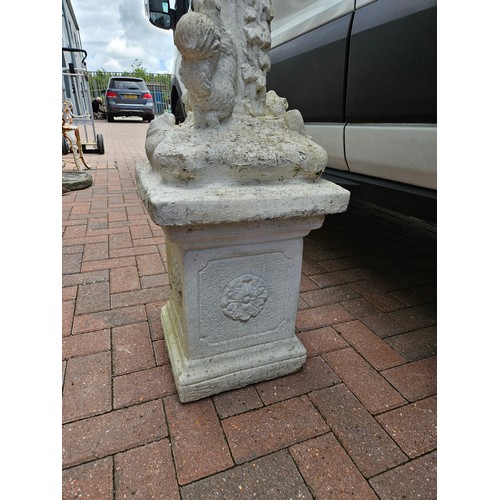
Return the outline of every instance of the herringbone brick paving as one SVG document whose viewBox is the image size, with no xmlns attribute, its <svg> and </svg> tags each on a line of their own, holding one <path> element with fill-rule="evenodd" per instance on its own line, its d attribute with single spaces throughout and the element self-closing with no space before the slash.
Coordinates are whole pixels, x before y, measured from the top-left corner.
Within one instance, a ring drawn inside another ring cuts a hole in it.
<svg viewBox="0 0 500 500">
<path fill-rule="evenodd" d="M 122 498 L 181 499 L 398 498 L 436 499 L 436 227 L 352 198 L 347 213 L 327 217 L 324 226 L 305 238 L 302 282 L 296 330 L 308 353 L 306 365 L 297 373 L 183 405 L 178 400 L 158 315 L 169 294 L 163 232 L 150 219 L 135 191 L 135 164 L 145 160 L 144 144 L 148 123 L 119 119 L 113 123 L 96 121 L 97 132 L 103 134 L 106 154 L 85 154 L 94 182 L 91 187 L 62 196 L 63 230 L 63 337 L 62 341 L 63 405 L 63 498 L 117 499 Z M 73 170 L 71 155 L 63 156 L 63 170 Z"/>
</svg>

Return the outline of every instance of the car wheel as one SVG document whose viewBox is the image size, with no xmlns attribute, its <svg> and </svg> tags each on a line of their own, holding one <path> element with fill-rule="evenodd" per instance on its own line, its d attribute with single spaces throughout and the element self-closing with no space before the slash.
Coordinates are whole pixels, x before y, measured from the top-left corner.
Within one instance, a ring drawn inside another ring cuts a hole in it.
<svg viewBox="0 0 500 500">
<path fill-rule="evenodd" d="M 104 154 L 105 150 L 104 145 L 104 140 L 102 134 L 97 134 L 96 138 L 97 140 L 97 146 L 99 154 Z"/>
<path fill-rule="evenodd" d="M 176 124 L 180 124 L 180 123 L 184 122 L 185 118 L 180 98 L 176 101 L 175 105 L 174 112 L 176 120 Z"/>
<path fill-rule="evenodd" d="M 107 113 L 107 120 L 108 122 L 112 122 L 114 121 L 114 117 L 113 114 L 109 113 Z"/>
<path fill-rule="evenodd" d="M 69 146 L 66 138 L 63 135 L 62 140 L 62 155 L 66 155 L 68 154 L 70 150 L 69 151 Z"/>
</svg>

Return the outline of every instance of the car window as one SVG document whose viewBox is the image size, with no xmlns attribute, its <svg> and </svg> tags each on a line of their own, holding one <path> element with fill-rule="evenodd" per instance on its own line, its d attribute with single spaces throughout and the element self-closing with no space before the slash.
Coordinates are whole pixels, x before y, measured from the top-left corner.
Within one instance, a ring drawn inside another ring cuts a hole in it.
<svg viewBox="0 0 500 500">
<path fill-rule="evenodd" d="M 147 86 L 146 86 L 145 82 L 141 81 L 119 80 L 114 80 L 112 86 L 117 89 L 126 90 L 147 90 Z"/>
</svg>

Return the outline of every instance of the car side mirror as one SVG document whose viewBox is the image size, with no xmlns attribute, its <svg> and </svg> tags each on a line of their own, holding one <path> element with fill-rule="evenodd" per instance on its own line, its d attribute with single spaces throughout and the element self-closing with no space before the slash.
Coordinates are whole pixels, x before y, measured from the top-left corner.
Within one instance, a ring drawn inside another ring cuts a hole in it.
<svg viewBox="0 0 500 500">
<path fill-rule="evenodd" d="M 171 9 L 170 6 L 169 0 L 145 0 L 145 13 L 151 23 L 155 26 L 161 29 L 174 29 L 176 22 L 175 10 Z"/>
</svg>

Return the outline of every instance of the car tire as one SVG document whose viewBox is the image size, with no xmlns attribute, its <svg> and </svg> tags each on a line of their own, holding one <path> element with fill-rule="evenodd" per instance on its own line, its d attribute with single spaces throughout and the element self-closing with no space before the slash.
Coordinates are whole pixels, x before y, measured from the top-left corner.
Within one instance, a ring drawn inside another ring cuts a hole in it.
<svg viewBox="0 0 500 500">
<path fill-rule="evenodd" d="M 104 154 L 105 150 L 104 145 L 104 140 L 102 134 L 97 134 L 96 138 L 97 140 L 97 147 L 99 154 Z"/>
<path fill-rule="evenodd" d="M 114 121 L 114 117 L 113 114 L 109 113 L 107 113 L 107 120 L 108 122 L 112 122 Z"/>
<path fill-rule="evenodd" d="M 176 121 L 176 124 L 180 124 L 180 123 L 184 122 L 185 118 L 180 98 L 178 98 L 175 104 L 174 112 Z"/>
<path fill-rule="evenodd" d="M 62 155 L 67 155 L 70 151 L 67 139 L 63 136 L 62 139 Z"/>
</svg>

